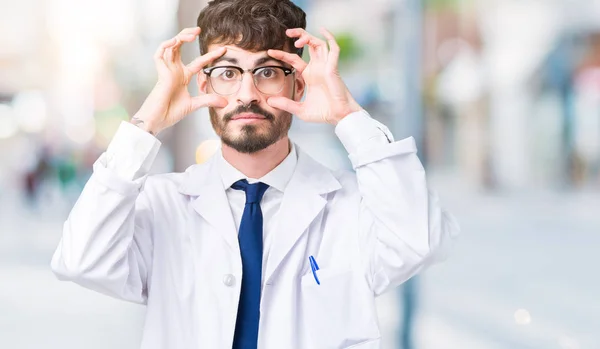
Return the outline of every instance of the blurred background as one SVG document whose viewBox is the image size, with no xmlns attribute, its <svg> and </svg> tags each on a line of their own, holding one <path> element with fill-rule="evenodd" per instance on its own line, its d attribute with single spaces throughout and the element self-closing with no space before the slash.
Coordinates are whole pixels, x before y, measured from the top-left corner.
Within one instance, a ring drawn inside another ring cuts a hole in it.
<svg viewBox="0 0 600 349">
<path fill-rule="evenodd" d="M 600 0 L 297 0 L 308 15 L 308 30 L 316 34 L 322 25 L 334 32 L 342 48 L 340 70 L 354 96 L 373 116 L 390 127 L 397 139 L 414 135 L 432 187 L 440 193 L 443 203 L 460 221 L 463 233 L 448 260 L 378 299 L 385 349 L 600 349 L 600 111 Z M 152 56 L 158 44 L 193 25 L 206 0 L 103 0 L 0 0 L 0 349 L 43 348 L 138 348 L 144 309 L 55 280 L 49 268 L 50 257 L 59 240 L 63 222 L 89 175 L 93 161 L 103 152 L 120 122 L 135 113 L 156 80 Z M 217 143 L 205 111 L 200 111 L 160 136 L 163 144 L 153 172 L 181 171 L 193 163 L 206 161 Z M 350 168 L 346 155 L 330 126 L 305 124 L 295 121 L 291 137 L 310 154 L 331 168 Z M 198 46 L 189 44 L 182 52 L 186 63 L 198 55 Z"/>
</svg>

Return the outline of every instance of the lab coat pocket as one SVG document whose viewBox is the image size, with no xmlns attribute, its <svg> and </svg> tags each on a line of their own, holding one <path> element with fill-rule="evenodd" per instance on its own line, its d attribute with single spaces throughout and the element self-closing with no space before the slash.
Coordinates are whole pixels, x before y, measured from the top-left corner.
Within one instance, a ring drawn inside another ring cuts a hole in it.
<svg viewBox="0 0 600 349">
<path fill-rule="evenodd" d="M 351 347 L 362 348 L 362 345 L 376 340 L 380 337 L 375 309 L 374 297 L 366 282 L 360 275 L 349 269 L 325 268 L 316 271 L 320 284 L 317 284 L 312 270 L 301 278 L 302 308 L 302 315 L 308 338 L 313 349 L 338 349 Z M 371 348 L 369 345 L 364 348 Z"/>
</svg>

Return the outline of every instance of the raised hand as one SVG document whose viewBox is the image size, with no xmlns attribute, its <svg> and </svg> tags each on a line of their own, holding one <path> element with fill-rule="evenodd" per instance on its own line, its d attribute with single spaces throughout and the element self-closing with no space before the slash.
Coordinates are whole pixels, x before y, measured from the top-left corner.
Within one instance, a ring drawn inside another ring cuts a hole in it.
<svg viewBox="0 0 600 349">
<path fill-rule="evenodd" d="M 271 97 L 266 101 L 272 107 L 287 111 L 308 122 L 326 122 L 334 125 L 347 115 L 361 109 L 350 93 L 340 76 L 338 70 L 339 47 L 333 35 L 323 28 L 321 32 L 327 40 L 326 42 L 311 35 L 301 28 L 287 30 L 286 35 L 292 38 L 298 38 L 294 45 L 298 48 L 308 45 L 310 58 L 308 65 L 298 55 L 279 50 L 268 50 L 268 54 L 272 57 L 292 65 L 305 81 L 307 91 L 303 102 L 297 102 L 285 97 Z"/>
<path fill-rule="evenodd" d="M 140 109 L 132 119 L 133 123 L 155 135 L 178 122 L 192 112 L 202 107 L 223 107 L 227 106 L 227 100 L 217 94 L 206 94 L 202 93 L 198 96 L 191 96 L 188 90 L 188 86 L 193 76 L 215 59 L 221 56 L 227 51 L 224 47 L 207 53 L 197 58 L 186 66 L 181 62 L 180 47 L 185 42 L 193 42 L 200 32 L 200 27 L 183 29 L 176 37 L 162 43 L 157 50 L 154 56 L 155 65 L 158 73 L 158 81 Z"/>
</svg>

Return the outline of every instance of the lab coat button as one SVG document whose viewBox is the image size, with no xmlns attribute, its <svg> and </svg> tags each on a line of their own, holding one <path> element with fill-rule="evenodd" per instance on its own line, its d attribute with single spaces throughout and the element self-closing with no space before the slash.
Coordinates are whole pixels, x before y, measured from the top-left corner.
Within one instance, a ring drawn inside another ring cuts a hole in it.
<svg viewBox="0 0 600 349">
<path fill-rule="evenodd" d="M 224 274 L 223 281 L 224 285 L 230 287 L 234 286 L 235 282 L 235 277 L 231 274 L 226 274 L 225 276 Z"/>
</svg>

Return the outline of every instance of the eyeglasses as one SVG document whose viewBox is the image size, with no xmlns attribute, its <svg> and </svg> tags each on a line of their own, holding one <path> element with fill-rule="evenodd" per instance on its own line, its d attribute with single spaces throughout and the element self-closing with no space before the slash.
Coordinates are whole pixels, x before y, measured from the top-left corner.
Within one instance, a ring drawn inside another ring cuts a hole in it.
<svg viewBox="0 0 600 349">
<path fill-rule="evenodd" d="M 248 72 L 252 74 L 254 84 L 258 91 L 267 95 L 273 95 L 282 91 L 285 83 L 285 77 L 295 72 L 295 69 L 291 69 L 279 66 L 264 66 L 246 70 L 236 66 L 218 66 L 204 69 L 202 70 L 208 77 L 209 82 L 214 92 L 220 95 L 230 95 L 239 91 L 244 73 Z"/>
</svg>

